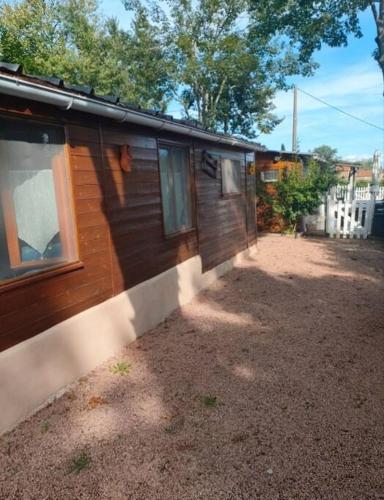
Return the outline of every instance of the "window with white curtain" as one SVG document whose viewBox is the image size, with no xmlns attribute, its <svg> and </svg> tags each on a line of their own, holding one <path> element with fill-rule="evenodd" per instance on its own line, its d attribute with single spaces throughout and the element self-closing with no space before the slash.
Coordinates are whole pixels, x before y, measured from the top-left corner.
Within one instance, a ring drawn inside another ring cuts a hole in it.
<svg viewBox="0 0 384 500">
<path fill-rule="evenodd" d="M 0 118 L 0 283 L 5 280 L 16 278 L 76 260 L 76 249 L 70 199 L 70 190 L 67 177 L 64 147 L 65 143 L 65 136 L 63 127 L 43 124 L 25 120 Z"/>
</svg>

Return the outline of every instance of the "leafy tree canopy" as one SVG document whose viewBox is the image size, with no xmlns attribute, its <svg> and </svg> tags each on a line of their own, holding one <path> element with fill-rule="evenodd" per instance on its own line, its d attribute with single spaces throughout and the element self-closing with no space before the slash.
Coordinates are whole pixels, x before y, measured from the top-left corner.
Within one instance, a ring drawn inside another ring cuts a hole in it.
<svg viewBox="0 0 384 500">
<path fill-rule="evenodd" d="M 290 45 L 296 49 L 300 55 L 300 61 L 305 62 L 309 60 L 314 52 L 320 49 L 324 42 L 332 47 L 346 46 L 348 42 L 348 35 L 352 34 L 360 39 L 363 35 L 359 21 L 359 13 L 369 8 L 373 15 L 377 30 L 376 42 L 377 48 L 373 55 L 379 65 L 384 77 L 384 0 L 310 0 L 306 1 L 300 0 L 271 0 L 267 2 L 260 0 L 250 0 L 250 12 L 256 26 L 262 26 L 266 35 L 286 35 Z"/>
<path fill-rule="evenodd" d="M 322 145 L 313 149 L 312 153 L 317 156 L 322 160 L 329 166 L 333 166 L 339 159 L 337 152 L 337 149 L 331 147 L 326 145 Z"/>
<path fill-rule="evenodd" d="M 373 158 L 369 158 L 362 160 L 359 162 L 358 162 L 361 166 L 361 168 L 366 169 L 372 169 L 373 167 Z"/>
<path fill-rule="evenodd" d="M 375 56 L 383 69 L 384 17 L 384 1 L 352 0 L 324 0 L 304 2 L 300 0 L 165 0 L 158 2 L 147 0 L 122 0 L 127 8 L 134 12 L 130 30 L 121 29 L 116 19 L 102 17 L 97 0 L 0 0 L 0 60 L 21 63 L 30 74 L 57 75 L 73 83 L 93 85 L 98 93 L 117 94 L 123 99 L 137 105 L 165 110 L 171 100 L 180 101 L 185 117 L 198 119 L 205 127 L 254 138 L 257 133 L 271 131 L 280 120 L 274 113 L 272 100 L 277 90 L 287 88 L 287 77 L 298 74 L 311 75 L 316 66 L 311 58 L 314 51 L 324 42 L 332 46 L 346 44 L 349 32 L 361 37 L 358 15 L 360 10 L 371 7 L 378 27 L 378 49 Z"/>
<path fill-rule="evenodd" d="M 248 10 L 249 4 L 247 0 L 169 0 L 165 2 L 154 2 L 135 0 L 125 0 L 125 6 L 136 14 L 145 12 L 154 30 L 160 28 L 169 59 L 169 69 L 173 82 L 174 98 L 181 104 L 186 118 L 197 118 L 204 126 L 230 133 L 237 133 L 250 137 L 255 136 L 257 132 L 270 132 L 280 120 L 273 113 L 272 99 L 277 89 L 286 88 L 286 77 L 295 74 L 310 74 L 314 66 L 310 59 L 302 62 L 293 48 L 262 30 L 257 28 L 254 21 L 250 22 Z"/>
<path fill-rule="evenodd" d="M 120 29 L 116 20 L 112 18 L 105 18 L 99 14 L 97 0 L 25 0 L 14 2 L 0 1 L 0 60 L 22 64 L 26 72 L 37 75 L 57 75 L 74 84 L 87 84 L 93 86 L 99 93 L 120 95 L 123 99 L 144 107 L 165 108 L 170 95 L 170 81 L 166 67 L 166 55 L 158 40 L 158 30 L 153 30 L 142 13 L 138 10 L 130 31 Z"/>
</svg>

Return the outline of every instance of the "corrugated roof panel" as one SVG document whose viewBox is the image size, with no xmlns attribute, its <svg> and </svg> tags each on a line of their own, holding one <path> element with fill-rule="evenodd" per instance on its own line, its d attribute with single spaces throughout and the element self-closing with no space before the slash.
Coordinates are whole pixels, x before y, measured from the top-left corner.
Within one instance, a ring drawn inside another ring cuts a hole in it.
<svg viewBox="0 0 384 500">
<path fill-rule="evenodd" d="M 1 62 L 0 63 L 0 70 L 2 70 L 13 73 L 22 73 L 22 65 L 13 63 Z"/>
</svg>

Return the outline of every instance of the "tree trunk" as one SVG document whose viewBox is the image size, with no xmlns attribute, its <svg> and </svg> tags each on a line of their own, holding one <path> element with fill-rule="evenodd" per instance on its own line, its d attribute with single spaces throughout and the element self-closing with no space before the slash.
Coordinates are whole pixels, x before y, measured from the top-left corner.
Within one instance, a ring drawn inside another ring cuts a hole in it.
<svg viewBox="0 0 384 500">
<path fill-rule="evenodd" d="M 380 0 L 379 2 L 375 1 L 371 1 L 371 8 L 376 25 L 377 35 L 375 39 L 377 46 L 377 50 L 376 59 L 379 65 L 382 72 L 383 80 L 384 84 L 384 0 Z M 379 7 L 377 7 L 376 3 L 379 3 Z"/>
</svg>

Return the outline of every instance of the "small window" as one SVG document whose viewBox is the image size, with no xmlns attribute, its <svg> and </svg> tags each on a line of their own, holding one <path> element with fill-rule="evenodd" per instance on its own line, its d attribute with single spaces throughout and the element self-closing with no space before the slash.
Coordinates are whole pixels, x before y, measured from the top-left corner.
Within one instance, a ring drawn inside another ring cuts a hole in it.
<svg viewBox="0 0 384 500">
<path fill-rule="evenodd" d="M 269 171 L 262 171 L 261 174 L 261 180 L 265 182 L 278 182 L 279 172 L 278 170 L 271 170 Z"/>
<path fill-rule="evenodd" d="M 188 156 L 188 149 L 181 147 L 161 146 L 159 152 L 160 162 L 160 172 L 162 196 L 163 216 L 165 233 L 168 235 L 186 230 L 192 227 L 192 202 L 191 195 L 190 174 Z"/>
<path fill-rule="evenodd" d="M 0 118 L 0 282 L 38 272 L 74 261 L 76 256 L 74 232 L 64 150 L 65 138 L 64 129 L 60 127 Z"/>
<path fill-rule="evenodd" d="M 239 160 L 223 159 L 221 160 L 222 174 L 222 191 L 223 195 L 238 194 L 241 192 L 241 164 Z"/>
</svg>

